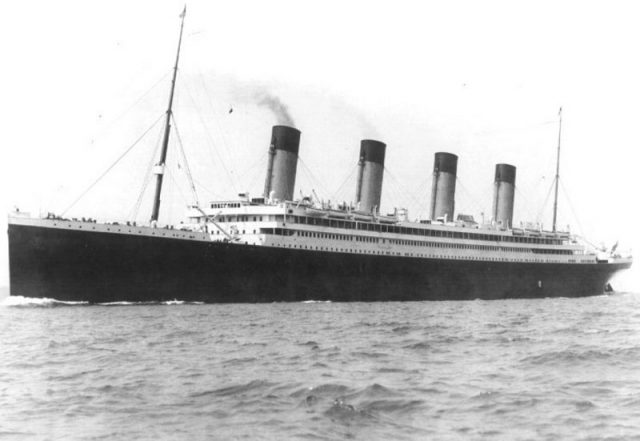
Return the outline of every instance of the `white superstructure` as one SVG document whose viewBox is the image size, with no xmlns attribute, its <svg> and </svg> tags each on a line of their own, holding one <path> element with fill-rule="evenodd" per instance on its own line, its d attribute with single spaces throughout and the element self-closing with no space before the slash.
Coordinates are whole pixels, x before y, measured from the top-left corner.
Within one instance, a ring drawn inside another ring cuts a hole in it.
<svg viewBox="0 0 640 441">
<path fill-rule="evenodd" d="M 581 263 L 594 263 L 603 257 L 570 234 L 520 229 L 503 229 L 493 225 L 482 225 L 471 222 L 453 222 L 447 223 L 426 221 L 418 222 L 400 220 L 400 216 L 376 216 L 357 212 L 345 207 L 339 209 L 317 206 L 308 201 L 269 203 L 260 198 L 254 200 L 244 199 L 212 202 L 204 209 L 191 209 L 189 213 L 190 228 L 207 230 L 213 241 L 228 241 L 249 245 L 293 248 L 327 252 L 387 255 L 394 256 L 491 261 L 576 264 Z M 624 260 L 622 256 L 610 254 L 606 259 Z"/>
</svg>

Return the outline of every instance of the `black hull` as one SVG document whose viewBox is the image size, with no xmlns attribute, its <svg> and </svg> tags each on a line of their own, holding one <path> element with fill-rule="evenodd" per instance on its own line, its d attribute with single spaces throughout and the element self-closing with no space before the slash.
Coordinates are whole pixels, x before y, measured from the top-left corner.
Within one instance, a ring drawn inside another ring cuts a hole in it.
<svg viewBox="0 0 640 441">
<path fill-rule="evenodd" d="M 576 297 L 603 294 L 605 286 L 615 272 L 627 268 L 631 264 L 572 264 L 522 263 L 418 258 L 339 253 L 108 233 L 9 224 L 9 241 L 11 295 L 98 303 L 124 301 L 137 302 L 177 300 L 217 303 L 246 302 L 280 302 L 314 300 L 349 301 L 468 300 L 477 299 Z"/>
</svg>

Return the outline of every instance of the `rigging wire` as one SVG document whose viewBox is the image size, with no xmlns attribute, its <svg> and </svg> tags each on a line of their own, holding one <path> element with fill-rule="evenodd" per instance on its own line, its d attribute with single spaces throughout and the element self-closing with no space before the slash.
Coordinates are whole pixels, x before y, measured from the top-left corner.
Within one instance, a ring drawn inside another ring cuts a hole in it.
<svg viewBox="0 0 640 441">
<path fill-rule="evenodd" d="M 256 183 L 260 180 L 262 172 L 261 173 L 260 169 L 256 168 L 254 172 L 251 176 L 250 180 L 248 180 L 248 183 L 246 187 L 247 189 L 254 188 L 256 188 L 254 186 L 258 184 Z M 260 195 L 263 192 L 259 192 Z M 265 153 L 265 155 L 267 154 L 269 153 Z"/>
<path fill-rule="evenodd" d="M 569 194 L 567 190 L 564 185 L 563 181 L 560 181 L 560 185 L 564 193 L 564 194 L 575 220 L 580 231 L 580 235 L 584 237 L 584 229 L 569 197 Z"/>
<path fill-rule="evenodd" d="M 185 196 L 172 173 L 171 169 L 167 167 L 167 173 L 173 183 L 175 188 L 176 188 L 179 195 L 182 199 L 185 205 L 189 204 L 188 200 Z M 169 204 L 170 208 L 171 204 Z"/>
<path fill-rule="evenodd" d="M 406 189 L 389 169 L 384 165 L 384 170 L 387 175 L 393 180 L 400 190 L 400 193 L 409 197 L 417 207 L 420 207 L 422 204 L 417 196 L 412 192 Z"/>
<path fill-rule="evenodd" d="M 383 192 L 390 197 L 386 198 L 394 202 L 390 205 L 397 207 L 398 205 L 403 206 L 407 200 L 406 198 L 407 196 L 396 180 L 391 174 L 387 172 L 387 176 L 391 179 L 387 179 L 387 184 Z M 382 215 L 382 200 L 379 208 L 378 206 L 378 210 Z"/>
<path fill-rule="evenodd" d="M 298 186 L 300 191 L 302 191 L 301 187 L 307 184 L 313 188 L 316 184 L 320 184 L 313 177 L 308 168 L 304 166 L 300 156 L 298 156 L 298 160 L 300 167 L 301 172 L 298 172 L 298 177 L 304 178 L 306 182 L 302 182 L 302 178 L 300 181 Z M 328 195 L 331 194 L 323 189 L 324 193 Z M 267 178 L 268 180 L 268 175 Z"/>
<path fill-rule="evenodd" d="M 243 174 L 238 176 L 238 181 L 243 183 L 245 191 L 255 187 L 253 186 L 259 178 L 262 172 L 258 165 L 266 163 L 266 158 L 269 154 L 268 151 L 264 151 L 262 155 L 247 168 L 243 173 Z M 261 190 L 258 194 L 262 194 Z M 245 178 L 249 177 L 249 179 Z"/>
<path fill-rule="evenodd" d="M 214 197 L 219 199 L 223 199 L 224 197 L 219 194 L 212 191 L 206 187 L 200 182 L 194 178 L 194 182 L 201 188 Z"/>
<path fill-rule="evenodd" d="M 175 117 L 172 112 L 171 117 L 174 123 L 174 129 L 184 164 L 186 173 L 188 178 L 189 182 L 195 201 L 195 205 L 199 207 L 199 200 L 196 189 L 190 169 L 183 145 L 178 128 L 177 121 L 176 123 Z"/>
<path fill-rule="evenodd" d="M 427 217 L 430 215 L 430 201 L 429 196 L 431 193 L 433 182 L 433 178 L 431 174 L 429 174 L 418 184 L 417 189 L 425 189 L 424 196 L 418 199 L 423 202 L 420 202 L 417 207 L 419 219 L 424 212 L 424 216 Z"/>
<path fill-rule="evenodd" d="M 97 139 L 104 133 L 114 126 L 120 119 L 126 115 L 129 111 L 135 107 L 153 90 L 162 82 L 167 78 L 171 72 L 171 70 L 169 70 L 161 76 L 153 85 L 135 100 L 135 101 L 108 123 L 108 125 L 101 130 L 96 136 Z"/>
<path fill-rule="evenodd" d="M 483 208 L 488 206 L 486 200 L 481 200 L 473 195 L 464 184 L 460 178 L 456 176 L 456 182 L 459 188 L 468 196 L 469 200 L 476 210 L 481 213 L 486 213 L 487 209 Z"/>
<path fill-rule="evenodd" d="M 153 90 L 168 77 L 172 70 L 168 70 L 145 92 L 141 95 L 130 105 L 126 109 L 121 112 L 104 127 L 94 136 L 94 140 L 97 142 L 102 136 L 106 132 L 110 129 L 128 113 L 142 101 Z"/>
<path fill-rule="evenodd" d="M 205 95 L 207 99 L 207 104 L 209 104 L 209 107 L 213 116 L 213 120 L 215 124 L 218 128 L 222 139 L 222 145 L 229 159 L 233 157 L 229 149 L 229 144 L 227 140 L 227 135 L 225 130 L 216 117 L 216 111 L 213 105 L 210 94 L 205 82 L 203 74 L 199 71 L 199 75 L 201 82 L 203 90 L 204 88 Z"/>
<path fill-rule="evenodd" d="M 244 178 L 248 176 L 250 172 L 254 172 L 256 167 L 261 164 L 265 163 L 265 160 L 269 152 L 265 150 L 261 156 L 247 168 L 243 174 L 239 175 L 238 179 L 244 182 Z M 253 173 L 251 176 L 253 177 Z"/>
<path fill-rule="evenodd" d="M 140 141 L 162 120 L 165 115 L 164 111 L 157 120 L 135 140 L 135 142 L 126 149 L 98 178 L 76 199 L 62 212 L 62 217 L 65 214 L 92 189 L 95 185 L 119 163 Z"/>
<path fill-rule="evenodd" d="M 549 192 L 541 205 L 541 198 L 544 194 L 544 185 L 549 182 L 551 187 L 554 185 L 553 179 L 549 181 L 546 175 L 536 175 L 534 179 L 525 180 L 521 179 L 519 184 L 515 186 L 515 191 L 516 201 L 524 200 L 524 203 L 518 203 L 519 210 L 524 210 L 524 214 L 521 215 L 520 223 L 531 222 L 542 223 L 542 218 L 546 209 L 546 205 L 550 197 Z"/>
<path fill-rule="evenodd" d="M 158 138 L 156 142 L 156 146 L 153 151 L 149 161 L 148 167 L 145 173 L 141 189 L 137 200 L 135 204 L 129 217 L 132 220 L 136 220 L 141 206 L 144 195 L 149 184 L 151 180 L 151 174 L 157 153 L 161 145 L 162 131 L 159 131 Z"/>
<path fill-rule="evenodd" d="M 393 209 L 398 208 L 409 208 L 410 199 L 407 199 L 407 195 L 395 179 L 387 180 L 387 187 L 386 194 L 391 195 L 388 199 L 392 201 L 391 205 Z M 382 200 L 379 209 L 380 214 L 383 214 L 382 207 Z"/>
<path fill-rule="evenodd" d="M 332 198 L 337 200 L 339 197 L 342 190 L 345 185 L 351 178 L 358 168 L 358 167 L 357 163 L 351 170 L 347 176 L 340 185 L 335 191 L 332 195 Z M 356 202 L 358 201 L 353 201 Z"/>
<path fill-rule="evenodd" d="M 331 192 L 327 190 L 327 189 L 322 182 L 323 181 L 318 180 L 307 165 L 306 165 L 301 156 L 298 156 L 298 160 L 302 166 L 304 171 L 308 174 L 312 183 L 314 182 L 319 185 L 322 189 L 322 191 L 326 194 L 330 196 Z"/>
<path fill-rule="evenodd" d="M 235 183 L 232 175 L 226 165 L 223 158 L 219 151 L 215 147 L 215 143 L 208 129 L 205 121 L 194 98 L 193 97 L 189 88 L 186 82 L 184 88 L 187 92 L 187 95 L 191 101 L 195 109 L 199 119 L 203 127 L 208 143 L 209 149 L 207 149 L 211 158 L 212 162 L 215 167 L 216 162 L 211 153 L 212 148 L 217 156 L 219 161 L 228 177 L 231 185 L 236 193 L 238 192 L 236 183 Z"/>
<path fill-rule="evenodd" d="M 515 186 L 515 192 L 518 198 L 523 200 L 525 204 L 518 204 L 520 205 L 518 206 L 523 205 L 526 212 L 527 218 L 528 219 L 537 219 L 537 217 L 535 213 L 530 210 L 533 205 L 528 199 L 523 192 L 520 191 L 518 186 Z"/>
<path fill-rule="evenodd" d="M 546 125 L 556 124 L 559 122 L 556 120 L 550 120 L 546 121 L 543 121 L 525 126 L 513 127 L 500 127 L 493 129 L 482 130 L 474 131 L 474 135 L 478 136 L 486 135 L 490 135 L 496 133 L 500 133 L 518 131 L 533 130 Z"/>
<path fill-rule="evenodd" d="M 542 216 L 554 187 L 555 183 L 555 177 L 553 181 L 552 181 L 544 201 L 540 210 L 537 216 L 536 217 L 536 223 L 541 223 L 542 221 Z"/>
</svg>

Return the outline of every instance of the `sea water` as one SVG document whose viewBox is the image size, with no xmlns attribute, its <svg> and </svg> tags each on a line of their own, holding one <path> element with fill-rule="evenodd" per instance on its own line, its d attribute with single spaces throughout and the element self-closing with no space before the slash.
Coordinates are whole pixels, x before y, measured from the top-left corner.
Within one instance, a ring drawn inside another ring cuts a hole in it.
<svg viewBox="0 0 640 441">
<path fill-rule="evenodd" d="M 0 309 L 0 439 L 107 440 L 211 439 L 392 440 L 450 439 L 561 440 L 640 439 L 640 294 L 621 293 L 590 298 L 452 302 L 364 303 L 298 303 L 199 305 L 181 303 L 133 305 L 121 304 L 102 305 L 68 304 L 47 300 L 5 299 Z"/>
</svg>

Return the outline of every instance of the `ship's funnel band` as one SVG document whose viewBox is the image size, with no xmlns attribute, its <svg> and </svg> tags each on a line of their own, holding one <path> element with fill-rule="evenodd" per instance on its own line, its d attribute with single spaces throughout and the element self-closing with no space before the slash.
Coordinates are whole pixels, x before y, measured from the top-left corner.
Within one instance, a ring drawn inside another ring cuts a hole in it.
<svg viewBox="0 0 640 441">
<path fill-rule="evenodd" d="M 371 140 L 361 140 L 360 157 L 358 165 L 358 178 L 356 190 L 356 203 L 359 211 L 370 213 L 375 212 L 379 212 L 380 206 L 383 179 L 386 144 L 379 141 Z"/>
<path fill-rule="evenodd" d="M 264 197 L 270 199 L 281 200 L 292 200 L 294 192 L 299 147 L 301 132 L 295 128 L 279 125 L 272 128 L 271 144 L 269 150 L 269 157 L 264 192 Z"/>
<path fill-rule="evenodd" d="M 276 149 L 281 150 L 285 150 L 298 155 L 301 132 L 297 129 L 288 126 L 278 125 L 277 126 L 273 126 L 272 131 L 271 145 Z"/>
<path fill-rule="evenodd" d="M 508 164 L 497 164 L 495 172 L 495 182 L 506 182 L 515 185 L 516 171 L 516 167 L 512 165 Z"/>
<path fill-rule="evenodd" d="M 457 173 L 457 168 L 458 156 L 454 154 L 443 152 L 438 152 L 435 154 L 434 167 L 434 172 L 446 172 L 451 174 L 455 176 Z"/>
<path fill-rule="evenodd" d="M 360 160 L 365 161 L 374 162 L 381 165 L 384 165 L 385 154 L 386 148 L 386 144 L 379 141 L 373 140 L 362 140 L 361 143 L 360 156 Z"/>
<path fill-rule="evenodd" d="M 508 164 L 497 164 L 495 172 L 493 208 L 492 212 L 494 222 L 506 228 L 512 227 L 513 221 L 514 200 L 515 188 L 516 168 Z"/>
<path fill-rule="evenodd" d="M 431 199 L 431 219 L 436 220 L 442 218 L 449 220 L 454 220 L 455 198 L 455 191 L 458 156 L 453 154 L 444 152 L 437 152 L 434 158 L 433 181 Z"/>
</svg>

